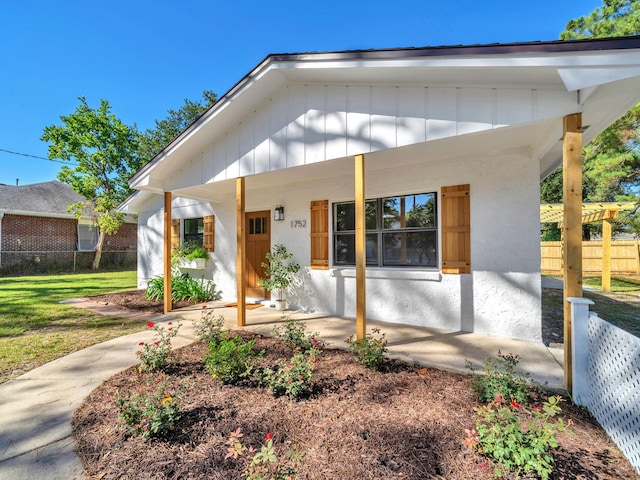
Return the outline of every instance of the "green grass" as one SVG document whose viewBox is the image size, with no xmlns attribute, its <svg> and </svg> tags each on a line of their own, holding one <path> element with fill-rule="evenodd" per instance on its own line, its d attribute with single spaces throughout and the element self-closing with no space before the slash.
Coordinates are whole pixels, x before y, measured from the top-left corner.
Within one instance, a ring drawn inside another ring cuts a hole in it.
<svg viewBox="0 0 640 480">
<path fill-rule="evenodd" d="M 136 271 L 120 271 L 116 272 L 10 277 L 0 277 L 0 383 L 54 359 L 93 344 L 143 329 L 146 322 L 99 315 L 87 310 L 60 304 L 64 300 L 136 288 Z"/>
<path fill-rule="evenodd" d="M 595 303 L 590 306 L 590 310 L 597 313 L 599 317 L 614 325 L 628 332 L 640 337 L 640 276 L 616 276 L 611 279 L 611 292 L 601 292 L 601 277 L 583 277 L 583 285 L 597 290 L 598 291 L 585 291 L 583 295 Z M 563 299 L 562 290 L 546 289 L 543 293 L 542 309 L 544 315 L 548 318 L 563 319 Z"/>
<path fill-rule="evenodd" d="M 640 294 L 640 279 L 632 277 L 620 277 L 611 277 L 611 291 L 614 293 L 623 293 Z M 593 277 L 583 277 L 583 286 L 600 290 L 602 290 L 602 280 L 601 276 L 595 276 Z"/>
</svg>

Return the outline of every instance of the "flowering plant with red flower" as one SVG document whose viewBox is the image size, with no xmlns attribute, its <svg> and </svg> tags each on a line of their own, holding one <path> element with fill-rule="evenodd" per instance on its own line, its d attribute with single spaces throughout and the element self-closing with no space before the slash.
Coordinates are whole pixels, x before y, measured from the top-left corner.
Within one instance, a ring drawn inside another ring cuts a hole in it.
<svg viewBox="0 0 640 480">
<path fill-rule="evenodd" d="M 149 371 L 155 371 L 163 369 L 168 363 L 169 356 L 171 349 L 171 339 L 177 335 L 180 324 L 177 325 L 175 329 L 173 327 L 165 328 L 153 322 L 149 321 L 146 326 L 155 330 L 155 339 L 150 342 L 138 342 L 142 349 L 137 352 L 139 360 L 139 369 L 144 372 Z M 167 325 L 171 325 L 170 321 Z"/>
<path fill-rule="evenodd" d="M 232 458 L 236 459 L 245 458 L 248 460 L 248 464 L 242 476 L 248 480 L 269 479 L 291 479 L 298 478 L 298 474 L 295 470 L 298 466 L 303 455 L 304 454 L 296 449 L 286 452 L 284 461 L 278 458 L 275 447 L 273 444 L 273 434 L 269 433 L 265 434 L 265 441 L 258 452 L 251 447 L 248 448 L 243 445 L 241 439 L 243 435 L 239 427 L 235 432 L 231 432 L 226 443 L 227 447 L 227 453 L 225 459 Z"/>
<path fill-rule="evenodd" d="M 519 475 L 535 472 L 539 478 L 548 478 L 553 468 L 553 459 L 550 451 L 558 446 L 555 435 L 559 432 L 572 433 L 570 429 L 572 422 L 557 417 L 561 412 L 560 404 L 563 399 L 559 396 L 551 396 L 542 405 L 529 408 L 513 399 L 508 404 L 496 395 L 496 400 L 484 406 L 475 409 L 481 418 L 476 422 L 476 429 L 465 430 L 466 438 L 462 443 L 472 449 L 476 450 L 489 459 L 498 462 L 495 472 L 496 477 L 507 477 L 511 471 Z"/>
</svg>

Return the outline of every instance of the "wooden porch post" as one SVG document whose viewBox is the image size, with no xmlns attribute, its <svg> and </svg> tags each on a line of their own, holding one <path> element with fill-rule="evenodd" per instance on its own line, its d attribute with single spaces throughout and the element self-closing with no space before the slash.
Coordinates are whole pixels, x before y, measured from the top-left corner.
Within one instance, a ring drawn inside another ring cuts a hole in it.
<svg viewBox="0 0 640 480">
<path fill-rule="evenodd" d="M 237 295 L 237 324 L 240 328 L 246 325 L 246 243 L 245 206 L 245 177 L 239 177 L 236 181 L 236 206 L 237 228 Z"/>
<path fill-rule="evenodd" d="M 608 210 L 605 215 L 602 226 L 602 240 L 603 244 L 602 259 L 602 292 L 611 292 L 611 251 L 612 229 L 612 219 L 616 217 L 617 211 Z"/>
<path fill-rule="evenodd" d="M 364 155 L 355 155 L 355 236 L 356 258 L 356 339 L 363 339 L 366 335 L 366 236 L 365 213 L 365 162 Z"/>
<path fill-rule="evenodd" d="M 563 246 L 564 268 L 563 276 L 564 284 L 564 355 L 565 389 L 572 391 L 572 323 L 570 305 L 566 298 L 583 296 L 582 287 L 582 113 L 576 113 L 563 117 L 563 185 L 564 213 L 562 233 L 563 237 Z"/>
<path fill-rule="evenodd" d="M 172 290 L 171 267 L 171 237 L 172 203 L 172 192 L 164 192 L 164 253 L 163 257 L 164 265 L 164 290 L 163 294 L 164 298 L 164 313 L 168 313 L 172 311 Z"/>
</svg>

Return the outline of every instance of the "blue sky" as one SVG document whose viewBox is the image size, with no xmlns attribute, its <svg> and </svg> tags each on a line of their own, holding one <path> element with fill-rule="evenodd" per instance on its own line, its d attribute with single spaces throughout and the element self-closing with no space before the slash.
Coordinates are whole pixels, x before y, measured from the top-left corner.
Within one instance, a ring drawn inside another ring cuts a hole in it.
<svg viewBox="0 0 640 480">
<path fill-rule="evenodd" d="M 143 130 L 154 127 L 154 120 L 164 118 L 168 109 L 179 109 L 185 99 L 200 99 L 203 91 L 209 89 L 221 96 L 270 53 L 519 42 L 556 39 L 569 20 L 589 13 L 601 4 L 601 0 L 561 1 L 542 0 L 494 1 L 398 0 L 394 1 L 326 0 L 320 2 L 215 0 L 111 0 L 107 2 L 56 0 L 0 0 L 0 183 L 13 185 L 18 177 L 21 185 L 53 180 L 62 165 L 54 162 L 8 153 L 4 150 L 47 158 L 47 144 L 40 140 L 44 126 L 61 123 L 60 116 L 72 113 L 78 104 L 78 96 L 84 96 L 91 107 L 98 107 L 101 97 L 109 101 L 113 111 L 123 122 Z"/>
</svg>

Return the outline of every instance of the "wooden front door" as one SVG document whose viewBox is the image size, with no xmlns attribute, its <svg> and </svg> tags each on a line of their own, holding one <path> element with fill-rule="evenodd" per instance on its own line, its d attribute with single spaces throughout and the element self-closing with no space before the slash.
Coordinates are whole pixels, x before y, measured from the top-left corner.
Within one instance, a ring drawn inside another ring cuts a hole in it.
<svg viewBox="0 0 640 480">
<path fill-rule="evenodd" d="M 246 212 L 246 266 L 247 270 L 246 283 L 246 296 L 262 298 L 267 297 L 267 292 L 258 286 L 259 279 L 264 276 L 264 270 L 261 266 L 262 262 L 266 262 L 266 254 L 270 249 L 270 211 L 262 211 L 258 212 Z"/>
</svg>

